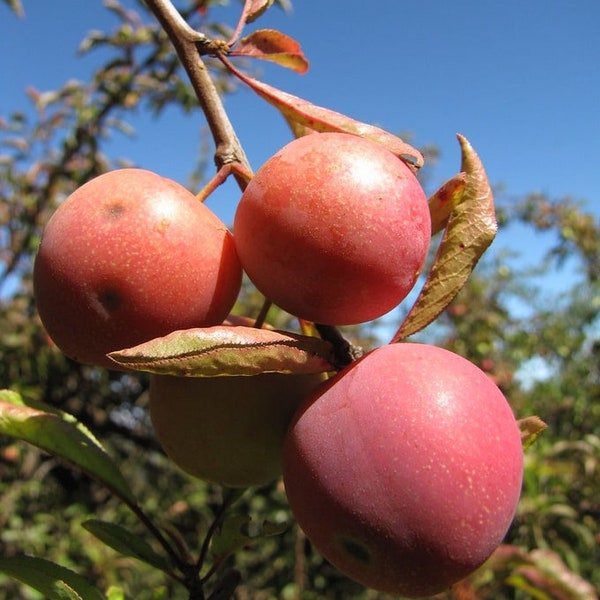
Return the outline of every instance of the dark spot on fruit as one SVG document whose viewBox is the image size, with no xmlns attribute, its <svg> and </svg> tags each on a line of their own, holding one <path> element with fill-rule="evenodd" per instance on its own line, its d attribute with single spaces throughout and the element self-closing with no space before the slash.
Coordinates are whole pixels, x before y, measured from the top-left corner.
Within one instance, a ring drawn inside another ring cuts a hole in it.
<svg viewBox="0 0 600 600">
<path fill-rule="evenodd" d="M 364 545 L 359 542 L 345 538 L 340 541 L 345 551 L 357 560 L 363 563 L 370 563 L 371 559 L 371 555 L 368 549 Z"/>
<path fill-rule="evenodd" d="M 125 211 L 126 209 L 123 203 L 119 201 L 114 201 L 106 205 L 105 210 L 106 215 L 108 219 L 113 220 L 119 219 Z"/>
<path fill-rule="evenodd" d="M 98 298 L 99 302 L 103 308 L 107 313 L 111 313 L 117 310 L 121 304 L 121 296 L 117 291 L 113 289 L 108 288 L 103 290 L 98 294 Z"/>
</svg>

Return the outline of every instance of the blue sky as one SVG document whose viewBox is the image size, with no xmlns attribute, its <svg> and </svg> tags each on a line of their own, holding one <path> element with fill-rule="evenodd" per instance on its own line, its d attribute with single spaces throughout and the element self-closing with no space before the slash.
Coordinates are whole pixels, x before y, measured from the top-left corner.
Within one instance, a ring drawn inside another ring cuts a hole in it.
<svg viewBox="0 0 600 600">
<path fill-rule="evenodd" d="M 600 215 L 600 107 L 600 3 L 596 0 L 553 1 L 549 0 L 506 0 L 499 2 L 472 0 L 409 2 L 405 0 L 344 0 L 296 0 L 292 14 L 274 8 L 250 28 L 278 28 L 299 40 L 312 66 L 302 77 L 275 66 L 261 65 L 264 80 L 285 90 L 396 133 L 410 131 L 415 145 L 435 143 L 443 153 L 430 185 L 434 188 L 459 170 L 459 152 L 454 133 L 464 133 L 481 156 L 492 184 L 502 184 L 509 196 L 531 192 L 543 192 L 554 198 L 567 194 L 587 202 L 587 208 Z M 117 22 L 98 0 L 54 0 L 50 2 L 23 0 L 27 18 L 19 20 L 0 4 L 0 113 L 29 107 L 23 89 L 29 84 L 41 90 L 57 88 L 68 78 L 86 78 L 97 57 L 77 58 L 76 49 L 87 30 L 111 27 Z M 199 112 L 187 118 L 173 110 L 157 121 L 142 116 L 133 120 L 138 134 L 132 139 L 114 137 L 109 149 L 110 155 L 132 158 L 137 164 L 183 182 L 194 164 L 203 120 Z M 254 169 L 291 138 L 288 129 L 275 111 L 245 89 L 225 102 L 229 113 Z M 510 247 L 534 260 L 544 246 L 534 239 L 508 233 L 494 245 Z M 209 204 L 229 223 L 239 194 L 234 184 L 226 184 Z M 232 7 L 219 9 L 219 16 L 234 25 L 240 5 L 234 2 Z"/>
</svg>

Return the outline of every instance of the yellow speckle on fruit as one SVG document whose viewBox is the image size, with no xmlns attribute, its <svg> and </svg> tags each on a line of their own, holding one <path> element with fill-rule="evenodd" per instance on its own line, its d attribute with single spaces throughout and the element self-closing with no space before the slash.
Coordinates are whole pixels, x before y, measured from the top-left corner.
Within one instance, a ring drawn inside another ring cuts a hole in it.
<svg viewBox="0 0 600 600">
<path fill-rule="evenodd" d="M 164 235 L 170 226 L 171 222 L 171 220 L 167 218 L 163 218 L 155 225 L 155 229 L 159 234 L 163 234 Z"/>
</svg>

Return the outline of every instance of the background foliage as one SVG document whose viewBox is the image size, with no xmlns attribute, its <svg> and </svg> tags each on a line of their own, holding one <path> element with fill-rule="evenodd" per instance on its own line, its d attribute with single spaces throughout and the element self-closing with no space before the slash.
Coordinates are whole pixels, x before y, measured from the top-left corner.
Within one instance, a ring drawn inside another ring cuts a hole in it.
<svg viewBox="0 0 600 600">
<path fill-rule="evenodd" d="M 449 309 L 417 338 L 445 346 L 475 362 L 499 384 L 519 416 L 539 414 L 550 427 L 526 454 L 524 490 L 517 517 L 504 546 L 481 571 L 451 592 L 458 598 L 538 598 L 542 599 L 593 598 L 600 587 L 600 343 L 600 224 L 571 198 L 554 199 L 536 194 L 518 200 L 499 197 L 502 229 L 518 224 L 535 231 L 550 244 L 544 260 L 534 269 L 522 267 L 518 257 L 495 253 L 485 259 Z M 83 82 L 68 81 L 59 90 L 27 90 L 27 100 L 36 112 L 16 110 L 0 118 L 0 388 L 10 388 L 30 399 L 45 401 L 76 416 L 102 440 L 122 469 L 144 509 L 167 529 L 181 532 L 181 543 L 197 549 L 221 501 L 223 490 L 189 478 L 168 462 L 153 437 L 146 409 L 146 377 L 88 368 L 66 359 L 48 340 L 36 315 L 31 286 L 32 261 L 44 223 L 63 198 L 89 178 L 124 163 L 104 153 L 105 142 L 114 130 L 129 132 L 128 117 L 135 111 L 150 111 L 159 116 L 171 104 L 191 111 L 198 104 L 164 33 L 140 3 L 138 12 L 126 10 L 114 0 L 105 5 L 119 17 L 119 25 L 110 31 L 91 33 L 81 41 L 80 52 L 105 51 L 106 62 Z M 80 525 L 91 517 L 116 522 L 144 535 L 135 517 L 100 485 L 53 457 L 9 438 L 0 437 L 0 556 L 33 555 L 49 558 L 84 575 L 101 589 L 119 588 L 127 598 L 186 598 L 186 590 L 149 567 L 106 547 Z M 235 595 L 237 599 L 385 598 L 348 581 L 324 561 L 292 523 L 283 534 L 242 549 L 229 562 L 242 571 L 242 583 Z M 277 523 L 291 520 L 280 482 L 241 497 L 235 510 Z M 210 35 L 227 35 L 228 26 L 210 20 L 210 0 L 187 7 L 186 16 Z M 560 271 L 566 262 L 578 267 L 565 292 L 550 294 L 542 285 L 545 273 Z M 367 347 L 383 342 L 386 328 L 379 322 L 346 330 L 347 335 Z M 0 574 L 0 597 L 8 599 L 41 597 Z M 247 284 L 235 311 L 251 314 L 261 306 L 255 291 Z M 222 94 L 235 93 L 234 84 L 216 63 L 210 65 Z M 206 156 L 201 156 L 188 184 L 197 188 L 206 170 Z M 272 312 L 269 317 L 279 327 L 290 325 L 288 314 Z"/>
</svg>

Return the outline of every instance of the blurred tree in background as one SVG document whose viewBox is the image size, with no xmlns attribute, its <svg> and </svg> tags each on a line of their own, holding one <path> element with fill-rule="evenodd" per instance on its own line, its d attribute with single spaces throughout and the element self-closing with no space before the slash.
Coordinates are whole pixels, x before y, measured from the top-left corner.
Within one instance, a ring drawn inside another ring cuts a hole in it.
<svg viewBox="0 0 600 600">
<path fill-rule="evenodd" d="M 502 227 L 525 226 L 549 243 L 545 260 L 533 270 L 498 252 L 484 260 L 447 312 L 417 338 L 442 345 L 474 361 L 497 382 L 519 416 L 538 414 L 549 427 L 527 452 L 524 491 L 517 517 L 503 548 L 480 571 L 453 592 L 457 598 L 490 598 L 591 599 L 600 587 L 600 319 L 600 223 L 575 201 L 534 195 L 515 201 L 500 202 Z M 222 499 L 223 490 L 188 478 L 167 460 L 152 435 L 146 408 L 146 377 L 100 370 L 68 361 L 48 340 L 36 315 L 31 282 L 32 262 L 43 226 L 61 201 L 83 182 L 123 163 L 105 154 L 105 142 L 115 130 L 128 132 L 131 111 L 149 111 L 159 116 L 171 104 L 189 111 L 197 106 L 196 98 L 164 32 L 140 3 L 138 11 L 126 10 L 114 0 L 106 5 L 119 19 L 113 31 L 89 33 L 80 46 L 82 54 L 103 48 L 107 61 L 84 81 L 71 81 L 54 91 L 26 90 L 35 115 L 19 110 L 0 117 L 0 386 L 66 410 L 90 428 L 116 458 L 145 510 L 154 515 L 179 544 L 197 548 Z M 12 439 L 0 437 L 0 556 L 28 554 L 49 558 L 84 575 L 104 590 L 117 585 L 129 599 L 187 598 L 186 590 L 156 570 L 107 548 L 80 525 L 91 516 L 141 529 L 134 516 L 97 483 L 53 457 Z M 292 525 L 283 533 L 239 551 L 234 560 L 243 577 L 236 599 L 385 598 L 346 579 L 314 552 L 300 530 Z M 259 521 L 287 522 L 290 518 L 281 484 L 275 483 L 237 501 Z M 211 35 L 228 33 L 226 24 L 210 22 L 210 1 L 200 1 L 183 12 L 192 24 Z M 549 293 L 540 285 L 547 273 L 558 272 L 566 261 L 575 261 L 579 271 L 563 293 Z M 8 599 L 41 597 L 0 574 L 0 597 Z M 376 323 L 346 331 L 366 347 L 373 346 L 381 330 Z M 247 284 L 236 310 L 250 315 L 259 310 L 262 300 Z M 235 93 L 235 84 L 216 63 L 209 64 L 222 94 Z M 272 311 L 269 319 L 279 327 L 289 326 L 289 315 Z M 202 156 L 189 181 L 198 184 L 204 172 L 206 156 Z"/>
</svg>

